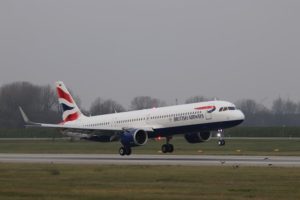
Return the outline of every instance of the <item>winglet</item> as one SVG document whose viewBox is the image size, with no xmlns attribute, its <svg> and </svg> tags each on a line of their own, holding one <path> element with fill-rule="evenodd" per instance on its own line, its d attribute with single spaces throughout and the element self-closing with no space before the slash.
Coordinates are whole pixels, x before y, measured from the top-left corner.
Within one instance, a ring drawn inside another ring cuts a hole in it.
<svg viewBox="0 0 300 200">
<path fill-rule="evenodd" d="M 22 107 L 19 106 L 19 109 L 23 119 L 26 124 L 29 124 L 30 122 L 30 121 L 25 113 L 22 108 Z"/>
<path fill-rule="evenodd" d="M 25 126 L 28 127 L 36 126 L 37 127 L 41 125 L 38 123 L 33 122 L 29 120 L 29 119 L 23 110 L 22 107 L 19 106 L 19 109 L 23 119 L 25 123 Z"/>
</svg>

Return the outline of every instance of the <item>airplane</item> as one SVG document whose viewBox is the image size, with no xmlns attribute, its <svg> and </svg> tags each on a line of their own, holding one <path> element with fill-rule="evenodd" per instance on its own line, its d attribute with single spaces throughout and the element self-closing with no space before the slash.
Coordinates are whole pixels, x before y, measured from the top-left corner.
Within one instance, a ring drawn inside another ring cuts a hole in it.
<svg viewBox="0 0 300 200">
<path fill-rule="evenodd" d="M 234 127 L 242 123 L 245 119 L 243 112 L 235 107 L 235 105 L 226 101 L 218 101 L 218 100 L 188 104 L 178 105 L 156 108 L 140 110 L 94 116 L 86 116 L 82 113 L 68 90 L 62 81 L 55 82 L 58 99 L 63 111 L 62 115 L 63 121 L 58 124 L 52 124 L 31 122 L 21 107 L 19 107 L 22 116 L 26 127 L 55 128 L 60 130 L 62 134 L 73 137 L 78 136 L 87 140 L 101 142 L 108 142 L 119 141 L 122 146 L 118 149 L 121 156 L 132 154 L 132 147 L 142 146 L 146 144 L 149 139 L 166 138 L 166 143 L 162 145 L 161 150 L 164 153 L 172 153 L 175 147 L 169 142 L 174 135 L 183 134 L 187 142 L 192 143 L 199 143 L 207 141 L 211 138 L 213 132 L 218 130 L 218 144 L 221 146 L 225 145 L 225 141 L 223 138 L 223 129 Z"/>
</svg>

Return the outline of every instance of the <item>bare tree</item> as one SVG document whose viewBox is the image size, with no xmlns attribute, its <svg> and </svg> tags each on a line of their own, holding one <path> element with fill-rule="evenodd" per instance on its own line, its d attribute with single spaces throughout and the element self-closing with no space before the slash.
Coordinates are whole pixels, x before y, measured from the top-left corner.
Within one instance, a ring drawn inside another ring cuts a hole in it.
<svg viewBox="0 0 300 200">
<path fill-rule="evenodd" d="M 294 102 L 289 99 L 285 100 L 279 97 L 278 99 L 274 100 L 273 104 L 272 109 L 275 114 L 296 114 L 298 111 L 298 104 Z"/>
<path fill-rule="evenodd" d="M 296 114 L 297 112 L 297 104 L 292 101 L 288 99 L 288 100 L 285 101 L 285 107 L 284 105 L 285 113 L 288 114 Z"/>
<path fill-rule="evenodd" d="M 117 112 L 124 112 L 125 110 L 123 106 L 113 100 L 109 99 L 110 100 L 102 100 L 101 98 L 97 98 L 92 104 L 90 108 L 90 111 L 91 115 L 95 115 L 106 114 Z"/>
<path fill-rule="evenodd" d="M 166 104 L 165 102 L 155 98 L 153 98 L 149 96 L 137 96 L 139 97 L 135 97 L 131 102 L 131 109 L 134 110 L 149 109 L 147 108 L 161 107 L 166 106 Z"/>
<path fill-rule="evenodd" d="M 249 99 L 243 99 L 245 100 L 240 100 L 236 102 L 236 106 L 240 109 L 246 114 L 249 115 L 249 114 L 253 115 L 260 112 L 267 112 L 268 110 L 264 105 L 260 104 L 258 104 L 255 100 Z"/>
<path fill-rule="evenodd" d="M 54 90 L 48 85 L 49 86 L 42 87 L 41 90 L 41 94 L 40 94 L 42 105 L 43 106 L 42 109 L 44 112 L 48 111 L 53 110 L 57 111 L 58 103 L 56 94 Z"/>
<path fill-rule="evenodd" d="M 284 102 L 282 98 L 280 96 L 279 98 L 273 101 L 272 110 L 275 114 L 283 114 L 285 113 Z"/>
<path fill-rule="evenodd" d="M 23 122 L 21 118 L 19 113 L 18 106 L 22 106 L 24 110 L 26 110 L 33 120 L 35 119 L 52 122 L 57 121 L 58 117 L 57 110 L 54 109 L 55 102 L 54 100 L 56 96 L 53 90 L 48 86 L 37 86 L 27 82 L 17 82 L 5 85 L 0 88 L 0 117 L 2 118 L 0 126 L 3 127 L 19 127 L 23 125 Z"/>
<path fill-rule="evenodd" d="M 300 114 L 300 102 L 298 102 L 297 105 L 297 109 L 296 113 L 299 114 Z"/>
</svg>

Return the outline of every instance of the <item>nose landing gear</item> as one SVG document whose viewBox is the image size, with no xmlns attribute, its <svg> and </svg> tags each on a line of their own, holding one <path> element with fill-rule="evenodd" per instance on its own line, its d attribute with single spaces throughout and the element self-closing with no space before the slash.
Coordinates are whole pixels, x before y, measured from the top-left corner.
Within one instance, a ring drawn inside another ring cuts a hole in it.
<svg viewBox="0 0 300 200">
<path fill-rule="evenodd" d="M 163 153 L 171 153 L 174 151 L 174 147 L 171 143 L 170 145 L 169 143 L 172 138 L 173 137 L 166 137 L 166 144 L 162 145 L 161 149 Z"/>
<path fill-rule="evenodd" d="M 221 140 L 219 140 L 218 143 L 219 146 L 224 146 L 225 144 L 225 140 L 223 139 Z"/>
<path fill-rule="evenodd" d="M 161 149 L 163 153 L 172 153 L 174 150 L 174 146 L 171 144 L 166 144 L 162 145 L 162 148 Z"/>
<path fill-rule="evenodd" d="M 225 145 L 224 134 L 222 129 L 219 129 L 217 134 L 218 140 L 218 145 L 220 146 L 224 146 Z"/>
</svg>

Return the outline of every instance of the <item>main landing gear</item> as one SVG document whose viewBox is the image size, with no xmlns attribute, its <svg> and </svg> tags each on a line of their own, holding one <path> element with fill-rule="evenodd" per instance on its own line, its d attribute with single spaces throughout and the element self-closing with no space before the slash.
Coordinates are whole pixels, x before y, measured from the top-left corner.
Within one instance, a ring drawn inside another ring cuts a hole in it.
<svg viewBox="0 0 300 200">
<path fill-rule="evenodd" d="M 130 147 L 120 147 L 119 152 L 120 155 L 122 156 L 127 155 L 131 155 L 132 151 Z"/>
<path fill-rule="evenodd" d="M 224 134 L 222 129 L 219 129 L 217 134 L 218 140 L 218 145 L 220 146 L 224 146 L 225 145 Z"/>
<path fill-rule="evenodd" d="M 169 143 L 172 138 L 173 137 L 166 137 L 166 144 L 162 145 L 161 149 L 163 153 L 171 153 L 174 151 L 174 147 L 171 143 L 170 145 Z"/>
</svg>

